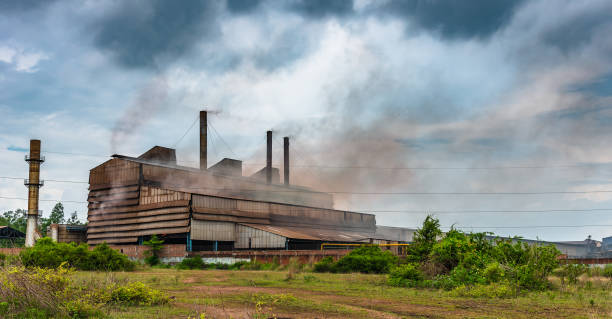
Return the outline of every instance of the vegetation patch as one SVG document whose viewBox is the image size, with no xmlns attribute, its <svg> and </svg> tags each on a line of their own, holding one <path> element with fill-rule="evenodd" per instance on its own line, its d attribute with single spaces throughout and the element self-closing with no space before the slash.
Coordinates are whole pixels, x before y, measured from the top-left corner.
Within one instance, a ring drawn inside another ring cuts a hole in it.
<svg viewBox="0 0 612 319">
<path fill-rule="evenodd" d="M 0 317 L 29 318 L 47 318 L 51 317 L 64 318 L 84 318 L 101 315 L 101 310 L 103 306 L 115 304 L 122 305 L 159 305 L 169 303 L 169 298 L 159 291 L 148 287 L 140 282 L 122 284 L 115 282 L 103 284 L 96 280 L 88 282 L 78 282 L 73 279 L 73 270 L 61 265 L 55 269 L 48 268 L 15 266 L 0 269 L 0 299 L 4 302 L 0 303 Z"/>
<path fill-rule="evenodd" d="M 132 271 L 135 267 L 135 263 L 131 261 L 124 255 L 111 248 L 105 243 L 96 246 L 93 250 L 89 250 L 87 244 L 63 243 L 57 243 L 49 238 L 42 238 L 36 242 L 35 246 L 23 250 L 20 254 L 21 261 L 25 266 L 32 267 L 56 268 L 62 265 L 82 270 L 121 271 Z"/>
<path fill-rule="evenodd" d="M 348 273 L 354 272 L 367 273 L 388 273 L 398 261 L 397 257 L 388 251 L 382 251 L 378 246 L 364 245 L 352 251 L 335 262 L 329 256 L 324 258 L 314 266 L 314 271 L 319 272 Z"/>
</svg>

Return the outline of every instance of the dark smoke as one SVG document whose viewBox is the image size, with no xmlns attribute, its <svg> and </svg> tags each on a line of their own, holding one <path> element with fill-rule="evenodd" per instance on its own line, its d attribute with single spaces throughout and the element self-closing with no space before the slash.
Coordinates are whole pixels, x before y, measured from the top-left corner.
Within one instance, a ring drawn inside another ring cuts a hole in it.
<svg viewBox="0 0 612 319">
<path fill-rule="evenodd" d="M 164 105 L 168 95 L 168 83 L 164 77 L 155 77 L 143 88 L 135 99 L 115 125 L 112 132 L 111 139 L 111 150 L 114 154 L 120 145 L 145 123 L 154 116 L 157 111 Z"/>
</svg>

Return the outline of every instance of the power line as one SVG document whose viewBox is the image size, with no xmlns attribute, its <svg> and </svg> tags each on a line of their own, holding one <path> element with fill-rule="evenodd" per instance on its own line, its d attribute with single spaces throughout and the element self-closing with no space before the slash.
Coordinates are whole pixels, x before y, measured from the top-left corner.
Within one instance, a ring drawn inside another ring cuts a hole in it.
<svg viewBox="0 0 612 319">
<path fill-rule="evenodd" d="M 597 208 L 595 209 L 557 209 L 535 210 L 353 210 L 354 212 L 373 213 L 413 213 L 420 214 L 418 213 L 437 214 L 489 214 L 532 213 L 567 213 L 586 212 L 601 213 L 612 212 L 612 208 Z"/>
<path fill-rule="evenodd" d="M 44 151 L 41 153 L 49 153 L 53 154 L 68 155 L 78 156 L 97 157 L 102 157 L 106 158 L 111 157 L 108 155 L 94 154 L 76 153 L 66 152 L 48 151 Z"/>
<path fill-rule="evenodd" d="M 484 229 L 488 228 L 499 229 L 517 229 L 540 228 L 575 228 L 598 227 L 612 227 L 612 225 L 598 224 L 600 225 L 539 225 L 517 226 L 446 226 L 441 228 L 459 228 L 464 229 L 471 228 Z"/>
<path fill-rule="evenodd" d="M 459 226 L 455 225 L 451 226 L 443 226 L 440 228 L 445 228 L 468 229 L 490 229 L 488 228 L 497 229 L 519 229 L 542 228 L 575 228 L 598 227 L 612 227 L 612 225 L 605 224 L 593 225 L 585 224 L 587 225 L 535 225 L 513 226 Z M 42 199 L 40 201 L 62 202 L 71 203 L 86 203 L 88 202 L 78 201 L 58 200 Z M 6 199 L 27 200 L 26 198 L 6 197 L 0 196 L 0 198 Z"/>
<path fill-rule="evenodd" d="M 351 210 L 352 212 L 365 213 L 417 213 L 440 214 L 460 214 L 464 213 L 468 214 L 491 213 L 489 214 L 510 213 L 565 213 L 588 212 L 612 212 L 612 208 L 594 208 L 592 209 L 557 209 L 535 210 L 380 210 L 376 209 L 366 210 L 362 209 L 358 210 Z M 18 199 L 27 200 L 27 198 L 0 197 L 0 198 L 11 199 Z M 42 201 L 54 201 L 59 202 L 63 200 L 48 199 Z M 72 201 L 70 202 L 87 203 L 89 202 Z"/>
<path fill-rule="evenodd" d="M 405 195 L 409 196 L 430 195 L 456 195 L 458 196 L 463 195 L 467 196 L 472 195 L 481 195 L 485 196 L 490 195 L 549 195 L 572 194 L 587 194 L 612 193 L 612 190 L 573 191 L 549 191 L 527 192 L 401 192 L 362 192 L 340 191 L 327 190 L 312 192 L 317 193 L 342 194 L 351 195 Z M 259 192 L 282 193 L 290 193 L 303 192 L 300 190 L 268 190 L 246 189 L 240 189 L 241 192 Z M 226 188 L 200 187 L 185 187 L 181 185 L 169 185 L 188 189 L 212 190 L 233 191 L 236 189 Z M 89 182 L 83 181 L 57 180 L 48 180 L 46 181 L 73 183 L 87 183 Z M 23 178 L 9 177 L 0 177 L 0 178 L 15 179 L 21 179 Z"/>
<path fill-rule="evenodd" d="M 86 201 L 78 201 L 64 200 L 46 199 L 39 199 L 39 201 L 52 202 L 56 202 L 75 203 L 89 203 Z M 28 200 L 28 198 L 12 197 L 8 197 L 0 196 L 0 198 L 4 199 L 23 200 Z"/>
<path fill-rule="evenodd" d="M 177 148 L 176 147 L 183 139 L 193 127 L 198 120 L 199 118 L 199 116 L 198 116 L 191 125 L 179 139 L 173 144 L 173 148 Z"/>
<path fill-rule="evenodd" d="M 49 182 L 68 183 L 72 183 L 87 184 L 90 182 L 84 181 L 80 181 L 66 180 L 48 179 L 44 179 L 45 182 Z M 23 180 L 26 178 L 12 177 L 4 176 L 0 176 L 0 178 L 4 179 L 19 180 Z"/>
<path fill-rule="evenodd" d="M 600 166 L 611 165 L 612 163 L 591 163 L 587 164 L 575 164 L 553 165 L 539 165 L 523 166 L 519 165 L 515 166 L 472 166 L 459 167 L 447 166 L 449 167 L 441 166 L 430 167 L 428 166 L 372 166 L 350 165 L 292 165 L 292 168 L 304 168 L 311 169 L 315 168 L 320 169 L 358 169 L 381 170 L 502 170 L 525 169 L 569 169 L 574 168 L 583 169 L 592 168 L 596 166 Z M 109 157 L 109 155 L 77 153 L 50 151 L 44 151 L 41 153 L 49 153 L 67 155 L 98 157 Z M 197 117 L 193 124 L 177 142 L 174 146 L 180 142 L 197 121 Z M 261 166 L 266 164 L 258 163 L 243 163 L 243 165 Z M 193 161 L 181 160 L 184 162 L 195 162 Z M 298 150 L 292 147 L 294 153 Z M 231 148 L 230 149 L 232 154 L 236 155 Z M 223 139 L 223 143 L 230 147 Z M 275 163 L 274 165 L 280 165 L 283 163 Z"/>
<path fill-rule="evenodd" d="M 214 132 L 215 132 L 217 136 L 222 142 L 229 150 L 233 155 L 233 156 L 238 157 L 236 153 L 234 152 L 230 146 L 223 138 L 216 129 L 212 123 L 212 121 L 208 123 L 211 127 Z"/>
</svg>

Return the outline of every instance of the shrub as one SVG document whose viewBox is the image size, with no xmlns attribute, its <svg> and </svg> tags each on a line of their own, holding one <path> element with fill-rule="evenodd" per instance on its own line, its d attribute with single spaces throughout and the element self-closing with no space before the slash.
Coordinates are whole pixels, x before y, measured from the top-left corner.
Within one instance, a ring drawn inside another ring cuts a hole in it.
<svg viewBox="0 0 612 319">
<path fill-rule="evenodd" d="M 91 278 L 80 281 L 75 281 L 71 270 L 61 266 L 55 269 L 34 267 L 27 268 L 22 266 L 0 268 L 0 317 L 4 318 L 3 314 L 10 314 L 10 317 L 23 318 L 48 318 L 52 317 L 65 318 L 84 318 L 93 316 L 98 317 L 102 315 L 101 307 L 110 303 L 130 305 L 140 305 L 163 304 L 168 302 L 169 298 L 159 291 L 150 288 L 139 282 L 131 283 L 124 285 L 113 283 L 108 285 L 100 284 L 99 280 Z"/>
<path fill-rule="evenodd" d="M 569 283 L 571 284 L 575 284 L 578 282 L 578 278 L 587 271 L 587 266 L 586 266 L 582 264 L 567 264 L 562 267 L 563 273 L 567 278 Z"/>
<path fill-rule="evenodd" d="M 157 235 L 153 235 L 149 240 L 143 242 L 143 245 L 148 246 L 150 249 L 146 252 L 145 261 L 148 265 L 152 266 L 156 265 L 160 263 L 159 252 L 162 249 L 164 241 L 158 238 Z"/>
<path fill-rule="evenodd" d="M 35 243 L 34 247 L 24 249 L 20 254 L 20 258 L 23 265 L 30 267 L 57 268 L 62 264 L 82 270 L 120 271 L 118 270 L 130 271 L 134 269 L 135 265 L 124 255 L 111 248 L 106 243 L 96 246 L 91 252 L 85 244 L 77 245 L 73 243 L 57 243 L 49 238 L 42 238 Z"/>
<path fill-rule="evenodd" d="M 335 267 L 334 269 L 335 263 L 332 256 L 326 256 L 318 262 L 314 264 L 314 266 L 313 271 L 318 272 L 335 272 Z"/>
<path fill-rule="evenodd" d="M 249 261 L 251 262 L 246 262 L 240 263 L 239 269 L 244 270 L 273 270 L 277 269 L 280 265 L 276 263 L 263 263 L 256 261 Z"/>
<path fill-rule="evenodd" d="M 176 267 L 179 269 L 201 269 L 204 267 L 204 263 L 202 257 L 200 256 L 193 256 L 195 257 L 184 258 Z"/>
<path fill-rule="evenodd" d="M 501 265 L 497 262 L 494 262 L 489 264 L 484 268 L 483 274 L 485 278 L 488 283 L 496 283 L 501 281 L 504 277 L 504 270 Z"/>
<path fill-rule="evenodd" d="M 160 291 L 150 288 L 141 282 L 133 282 L 123 286 L 117 286 L 113 287 L 110 293 L 110 302 L 118 304 L 131 305 L 157 305 L 169 303 L 169 298 Z"/>
<path fill-rule="evenodd" d="M 612 278 L 612 264 L 607 264 L 604 268 L 602 273 L 604 277 Z"/>
<path fill-rule="evenodd" d="M 375 246 L 361 246 L 341 258 L 334 266 L 334 271 L 345 273 L 351 272 L 372 273 L 388 273 L 393 265 L 397 263 L 397 257 L 388 251 L 381 251 L 379 247 Z"/>
<path fill-rule="evenodd" d="M 423 275 L 416 264 L 411 263 L 409 264 L 404 264 L 394 268 L 391 271 L 388 278 L 388 283 L 393 286 L 415 287 L 424 279 Z"/>
<path fill-rule="evenodd" d="M 412 261 L 418 262 L 425 261 L 429 255 L 438 237 L 442 235 L 439 220 L 430 215 L 428 215 L 424 221 L 422 227 L 415 232 L 413 238 L 413 245 L 408 246 L 409 258 Z"/>
</svg>

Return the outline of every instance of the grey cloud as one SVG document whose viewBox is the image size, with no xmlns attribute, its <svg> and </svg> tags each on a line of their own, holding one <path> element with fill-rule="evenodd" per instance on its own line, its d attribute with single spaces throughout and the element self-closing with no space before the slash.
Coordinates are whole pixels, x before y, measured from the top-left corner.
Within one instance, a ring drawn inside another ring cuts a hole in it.
<svg viewBox="0 0 612 319">
<path fill-rule="evenodd" d="M 227 8 L 231 13 L 238 14 L 242 14 L 250 12 L 259 7 L 259 5 L 263 2 L 260 0 L 227 0 Z"/>
<path fill-rule="evenodd" d="M 27 11 L 41 8 L 51 4 L 57 0 L 0 0 L 0 13 L 12 12 L 17 11 Z"/>
<path fill-rule="evenodd" d="M 171 62 L 189 52 L 199 41 L 211 37 L 217 32 L 216 28 L 217 2 L 199 0 L 181 1 L 179 6 L 175 2 L 159 0 L 156 1 L 132 2 L 126 3 L 106 17 L 99 21 L 95 27 L 95 46 L 111 53 L 121 65 L 132 68 L 157 67 L 166 62 Z"/>
<path fill-rule="evenodd" d="M 596 31 L 602 28 L 612 29 L 612 4 L 606 9 L 596 8 L 592 11 L 572 18 L 564 21 L 560 25 L 544 34 L 543 39 L 546 44 L 551 45 L 560 49 L 566 53 L 575 49 L 580 48 L 592 41 L 594 36 L 600 34 L 604 36 L 610 32 L 598 33 Z"/>
<path fill-rule="evenodd" d="M 333 15 L 337 16 L 341 16 L 349 14 L 353 12 L 353 0 L 294 0 L 289 6 L 290 10 L 311 18 L 319 18 Z"/>
<path fill-rule="evenodd" d="M 439 0 L 392 0 L 383 8 L 386 12 L 412 20 L 419 26 L 425 29 L 437 32 L 447 38 L 487 37 L 505 25 L 512 17 L 515 10 L 522 4 L 523 0 L 505 0 L 501 1 L 479 0 L 464 1 L 458 0 L 443 1 Z"/>
</svg>

